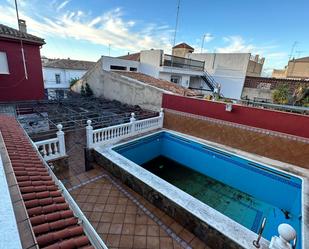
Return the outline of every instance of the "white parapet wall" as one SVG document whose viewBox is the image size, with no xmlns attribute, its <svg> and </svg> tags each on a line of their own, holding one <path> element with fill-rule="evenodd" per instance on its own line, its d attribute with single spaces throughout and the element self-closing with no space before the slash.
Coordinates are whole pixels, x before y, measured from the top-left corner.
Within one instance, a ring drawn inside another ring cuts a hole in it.
<svg viewBox="0 0 309 249">
<path fill-rule="evenodd" d="M 134 112 L 131 115 L 130 122 L 118 125 L 106 127 L 104 128 L 93 130 L 93 127 L 91 125 L 91 120 L 87 121 L 86 133 L 87 137 L 87 148 L 91 149 L 98 146 L 107 145 L 113 144 L 123 139 L 147 132 L 153 130 L 158 129 L 163 127 L 163 123 L 164 117 L 163 109 L 161 109 L 159 116 L 141 120 L 136 120 Z"/>
</svg>

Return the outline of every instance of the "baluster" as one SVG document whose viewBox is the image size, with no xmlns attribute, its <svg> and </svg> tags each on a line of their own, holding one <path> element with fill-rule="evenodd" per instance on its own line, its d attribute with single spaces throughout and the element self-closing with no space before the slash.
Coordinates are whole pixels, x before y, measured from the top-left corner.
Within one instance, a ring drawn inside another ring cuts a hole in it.
<svg viewBox="0 0 309 249">
<path fill-rule="evenodd" d="M 46 145 L 45 143 L 43 146 L 42 144 L 43 148 L 43 157 L 46 157 L 47 156 Z"/>
<path fill-rule="evenodd" d="M 49 156 L 53 154 L 52 153 L 51 144 L 47 144 L 48 148 L 48 154 Z"/>
<path fill-rule="evenodd" d="M 58 154 L 59 152 L 58 144 L 59 143 L 55 142 L 54 143 L 55 154 Z"/>
</svg>

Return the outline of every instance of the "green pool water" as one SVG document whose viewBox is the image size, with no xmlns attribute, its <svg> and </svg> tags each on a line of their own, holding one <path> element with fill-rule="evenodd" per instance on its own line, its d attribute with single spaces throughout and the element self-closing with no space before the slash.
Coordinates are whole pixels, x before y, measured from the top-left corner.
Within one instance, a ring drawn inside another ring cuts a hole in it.
<svg viewBox="0 0 309 249">
<path fill-rule="evenodd" d="M 142 164 L 142 167 L 153 173 L 161 178 L 177 187 L 213 208 L 246 227 L 255 232 L 257 232 L 262 221 L 263 217 L 280 216 L 285 216 L 284 210 L 278 208 L 255 198 L 247 194 L 236 189 L 195 171 L 162 156 L 160 156 L 150 161 Z"/>
</svg>

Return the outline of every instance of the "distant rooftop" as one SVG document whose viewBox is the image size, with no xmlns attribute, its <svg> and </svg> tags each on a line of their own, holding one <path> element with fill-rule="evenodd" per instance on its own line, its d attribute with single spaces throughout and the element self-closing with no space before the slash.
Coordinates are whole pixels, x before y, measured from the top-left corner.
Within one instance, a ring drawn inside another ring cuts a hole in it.
<svg viewBox="0 0 309 249">
<path fill-rule="evenodd" d="M 168 91 L 172 92 L 176 94 L 190 96 L 196 96 L 197 94 L 195 91 L 187 89 L 181 86 L 171 82 L 164 80 L 158 79 L 148 75 L 141 73 L 137 72 L 119 71 L 112 71 L 119 74 L 139 81 L 162 89 Z"/>
<path fill-rule="evenodd" d="M 45 43 L 44 39 L 38 37 L 27 33 L 26 32 L 22 32 L 18 30 L 7 26 L 2 24 L 0 24 L 0 39 L 20 40 L 21 39 L 25 42 L 34 43 L 40 45 L 46 44 Z"/>
<path fill-rule="evenodd" d="M 189 49 L 194 50 L 194 48 L 190 46 L 186 43 L 181 43 L 176 45 L 172 48 L 174 49 L 175 48 L 185 48 Z"/>
<path fill-rule="evenodd" d="M 64 59 L 44 59 L 42 65 L 44 66 L 42 67 L 55 68 L 73 69 L 76 70 L 87 70 L 91 68 L 97 62 L 87 61 L 78 60 Z"/>
<path fill-rule="evenodd" d="M 304 57 L 296 59 L 292 59 L 291 61 L 302 62 L 309 62 L 309 55 L 308 57 Z"/>
<path fill-rule="evenodd" d="M 117 57 L 120 59 L 122 59 L 136 61 L 140 61 L 140 52 L 137 53 L 129 54 L 122 56 Z"/>
</svg>

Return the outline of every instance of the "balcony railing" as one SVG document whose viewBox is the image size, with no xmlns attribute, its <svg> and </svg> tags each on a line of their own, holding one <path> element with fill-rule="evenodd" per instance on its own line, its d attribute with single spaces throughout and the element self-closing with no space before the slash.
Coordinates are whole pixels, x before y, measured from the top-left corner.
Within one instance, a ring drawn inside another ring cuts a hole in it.
<svg viewBox="0 0 309 249">
<path fill-rule="evenodd" d="M 202 61 L 195 60 L 182 57 L 174 56 L 165 54 L 164 56 L 163 65 L 164 66 L 182 68 L 194 70 L 201 71 L 205 70 L 204 69 L 204 62 Z"/>
</svg>

